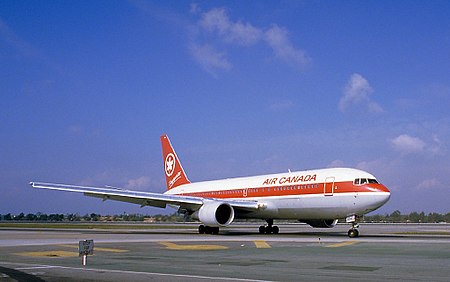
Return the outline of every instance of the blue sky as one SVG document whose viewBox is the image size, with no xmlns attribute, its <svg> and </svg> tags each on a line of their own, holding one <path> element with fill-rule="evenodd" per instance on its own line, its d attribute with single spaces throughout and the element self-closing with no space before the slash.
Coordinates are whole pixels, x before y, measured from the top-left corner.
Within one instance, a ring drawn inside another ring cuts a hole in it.
<svg viewBox="0 0 450 282">
<path fill-rule="evenodd" d="M 191 180 L 195 181 L 336 166 L 355 167 L 371 172 L 392 191 L 392 198 L 379 212 L 403 211 L 449 212 L 450 154 L 450 2 L 446 1 L 234 1 L 1 1 L 0 6 L 0 86 L 1 99 L 0 124 L 0 213 L 14 212 L 79 213 L 165 212 L 122 203 L 105 202 L 75 194 L 31 189 L 27 183 L 32 180 L 87 185 L 110 185 L 145 191 L 163 192 L 165 188 L 159 135 L 168 133 Z"/>
</svg>

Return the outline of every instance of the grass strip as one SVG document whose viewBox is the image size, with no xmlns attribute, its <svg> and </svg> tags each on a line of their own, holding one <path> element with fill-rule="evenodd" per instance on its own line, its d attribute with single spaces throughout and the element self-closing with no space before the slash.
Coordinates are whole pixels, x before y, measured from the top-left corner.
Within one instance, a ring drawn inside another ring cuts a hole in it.
<svg viewBox="0 0 450 282">
<path fill-rule="evenodd" d="M 0 228 L 14 228 L 37 229 L 97 229 L 136 229 L 140 230 L 155 229 L 196 229 L 197 226 L 190 224 L 159 224 L 125 224 L 91 223 L 0 223 Z"/>
</svg>

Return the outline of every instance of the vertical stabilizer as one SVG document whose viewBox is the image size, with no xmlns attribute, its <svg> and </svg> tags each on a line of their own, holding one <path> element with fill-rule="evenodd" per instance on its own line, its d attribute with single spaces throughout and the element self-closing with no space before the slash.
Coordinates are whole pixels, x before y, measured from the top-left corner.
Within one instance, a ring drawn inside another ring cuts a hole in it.
<svg viewBox="0 0 450 282">
<path fill-rule="evenodd" d="M 166 178 L 167 190 L 169 190 L 180 185 L 190 183 L 173 148 L 167 135 L 163 135 L 160 137 L 162 148 L 164 166 L 164 170 Z"/>
</svg>

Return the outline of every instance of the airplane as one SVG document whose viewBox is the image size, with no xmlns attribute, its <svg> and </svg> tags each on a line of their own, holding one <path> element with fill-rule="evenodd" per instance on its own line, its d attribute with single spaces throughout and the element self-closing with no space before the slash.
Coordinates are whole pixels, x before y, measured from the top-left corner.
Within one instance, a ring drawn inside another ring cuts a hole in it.
<svg viewBox="0 0 450 282">
<path fill-rule="evenodd" d="M 358 218 L 367 213 L 375 210 L 385 204 L 390 199 L 390 191 L 371 174 L 361 170 L 350 168 L 329 168 L 245 177 L 199 182 L 191 182 L 188 178 L 174 149 L 167 135 L 161 135 L 161 141 L 167 190 L 164 194 L 129 190 L 108 186 L 104 188 L 39 182 L 29 182 L 35 188 L 84 193 L 85 196 L 100 198 L 104 201 L 113 200 L 137 204 L 142 207 L 149 206 L 164 208 L 169 206 L 178 208 L 178 212 L 198 220 L 202 223 L 197 230 L 201 234 L 219 234 L 219 227 L 227 227 L 236 219 L 258 219 L 265 220 L 267 224 L 259 226 L 259 234 L 279 234 L 279 227 L 274 225 L 274 220 L 289 220 L 294 219 L 307 224 L 315 228 L 331 228 L 335 226 L 340 218 L 345 218 L 347 223 L 352 224 L 347 234 L 351 238 L 359 236 L 358 226 Z"/>
</svg>

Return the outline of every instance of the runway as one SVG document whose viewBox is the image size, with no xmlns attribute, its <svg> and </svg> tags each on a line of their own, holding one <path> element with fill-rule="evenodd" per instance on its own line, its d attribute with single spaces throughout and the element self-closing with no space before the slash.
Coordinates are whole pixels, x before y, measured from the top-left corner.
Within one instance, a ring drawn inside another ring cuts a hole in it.
<svg viewBox="0 0 450 282">
<path fill-rule="evenodd" d="M 360 224 L 361 237 L 351 239 L 346 236 L 348 225 L 339 225 L 331 229 L 314 229 L 302 224 L 282 224 L 278 235 L 261 235 L 257 233 L 258 225 L 248 224 L 238 224 L 222 229 L 219 235 L 200 235 L 196 233 L 196 225 L 190 224 L 176 225 L 166 225 L 153 229 L 100 229 L 88 230 L 75 228 L 67 230 L 45 229 L 0 228 L 0 281 L 120 281 L 124 280 L 135 281 L 202 281 L 206 280 L 247 281 L 269 281 L 314 280 L 319 281 L 342 280 L 359 281 L 363 279 L 368 281 L 393 280 L 424 281 L 447 281 L 450 276 L 450 224 Z M 88 257 L 87 267 L 83 267 L 78 252 L 78 240 L 94 239 L 95 244 L 94 255 Z"/>
</svg>

